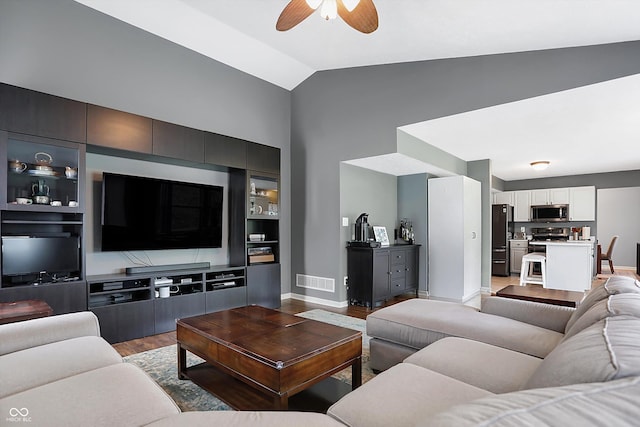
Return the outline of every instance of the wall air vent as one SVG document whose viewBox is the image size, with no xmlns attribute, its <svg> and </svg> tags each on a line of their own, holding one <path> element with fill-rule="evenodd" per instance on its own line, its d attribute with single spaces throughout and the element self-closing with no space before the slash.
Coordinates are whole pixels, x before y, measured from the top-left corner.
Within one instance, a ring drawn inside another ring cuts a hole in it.
<svg viewBox="0 0 640 427">
<path fill-rule="evenodd" d="M 331 278 L 320 277 L 300 274 L 296 274 L 296 286 L 298 287 L 328 292 L 335 292 L 335 280 Z"/>
</svg>

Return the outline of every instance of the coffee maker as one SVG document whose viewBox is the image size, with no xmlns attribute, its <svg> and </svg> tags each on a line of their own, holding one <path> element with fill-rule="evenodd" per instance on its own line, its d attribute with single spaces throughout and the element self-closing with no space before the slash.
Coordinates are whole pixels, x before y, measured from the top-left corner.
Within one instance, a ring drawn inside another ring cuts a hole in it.
<svg viewBox="0 0 640 427">
<path fill-rule="evenodd" d="M 369 242 L 369 234 L 368 213 L 363 213 L 356 219 L 355 226 L 355 236 L 354 240 L 361 242 Z"/>
</svg>

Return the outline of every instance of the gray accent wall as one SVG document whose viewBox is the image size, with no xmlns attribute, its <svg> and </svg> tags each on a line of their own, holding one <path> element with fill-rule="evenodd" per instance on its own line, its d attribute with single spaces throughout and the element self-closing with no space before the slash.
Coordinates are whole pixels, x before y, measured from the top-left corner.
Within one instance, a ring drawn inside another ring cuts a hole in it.
<svg viewBox="0 0 640 427">
<path fill-rule="evenodd" d="M 228 173 L 204 169 L 197 169 L 167 164 L 159 165 L 153 162 L 88 153 L 86 161 L 87 169 L 86 197 L 88 201 L 85 213 L 85 226 L 88 231 L 85 243 L 87 270 L 90 275 L 120 273 L 124 272 L 124 268 L 145 265 L 159 265 L 202 262 L 208 262 L 212 265 L 223 265 L 229 263 L 228 246 L 228 196 L 229 177 Z M 162 250 L 130 251 L 116 251 L 102 252 L 101 247 L 101 221 L 102 177 L 103 172 L 126 174 L 133 174 L 146 177 L 221 186 L 224 188 L 222 228 L 222 248 L 200 249 Z"/>
<path fill-rule="evenodd" d="M 428 263 L 428 184 L 429 174 L 415 174 L 403 176 L 397 178 L 398 208 L 398 220 L 405 218 L 411 221 L 415 237 L 415 244 L 421 245 L 419 252 L 419 274 L 418 291 L 427 293 Z"/>
<path fill-rule="evenodd" d="M 597 194 L 598 241 L 601 243 L 603 252 L 607 250 L 612 237 L 617 234 L 619 237 L 614 248 L 612 259 L 615 267 L 631 267 L 635 269 L 637 245 L 640 241 L 640 186 L 636 187 L 612 188 L 598 189 Z M 609 272 L 608 267 L 603 263 L 603 273 Z"/>
<path fill-rule="evenodd" d="M 640 41 L 618 44 L 407 63 L 317 72 L 292 91 L 291 165 L 292 181 L 292 235 L 297 237 L 292 241 L 292 274 L 312 272 L 317 275 L 339 279 L 341 260 L 345 254 L 333 250 L 343 238 L 340 228 L 321 228 L 318 223 L 336 223 L 340 217 L 340 161 L 398 152 L 397 128 L 401 126 L 604 81 L 640 72 Z M 322 210 L 315 209 L 321 200 Z"/>
<path fill-rule="evenodd" d="M 348 241 L 353 239 L 355 222 L 360 213 L 369 213 L 368 220 L 370 226 L 385 226 L 391 243 L 393 239 L 393 230 L 396 225 L 397 211 L 397 180 L 395 176 L 381 173 L 348 164 L 340 163 L 340 219 L 332 223 L 324 222 L 317 224 L 322 228 L 334 228 L 333 224 L 338 224 L 342 232 L 342 237 L 335 252 L 341 254 L 339 269 L 342 278 L 347 275 L 347 260 L 345 247 Z M 347 301 L 347 296 L 345 286 L 336 286 L 338 301 Z M 349 227 L 343 227 L 340 220 L 345 217 L 349 218 Z M 308 295 L 328 299 L 327 295 L 310 294 L 308 289 L 304 289 Z M 343 280 L 341 279 L 335 283 L 343 285 Z M 320 273 L 305 273 L 322 276 Z"/>
<path fill-rule="evenodd" d="M 112 108 L 203 130 L 209 131 L 281 148 L 280 247 L 282 270 L 282 292 L 290 291 L 290 205 L 290 132 L 291 126 L 290 92 L 103 14 L 71 0 L 3 0 L 0 7 L 0 81 L 6 83 L 59 96 Z"/>
<path fill-rule="evenodd" d="M 491 292 L 491 246 L 492 208 L 491 210 L 492 200 L 491 188 L 492 182 L 491 161 L 486 159 L 476 161 L 468 162 L 467 167 L 467 176 L 481 183 L 481 251 L 482 255 L 481 262 L 481 270 L 482 272 L 481 283 L 482 289 Z"/>
<path fill-rule="evenodd" d="M 554 188 L 582 186 L 596 186 L 596 188 L 609 188 L 632 187 L 638 186 L 640 182 L 640 170 L 579 175 L 565 176 L 524 180 L 505 181 L 503 191 L 509 191 L 533 189 Z"/>
</svg>

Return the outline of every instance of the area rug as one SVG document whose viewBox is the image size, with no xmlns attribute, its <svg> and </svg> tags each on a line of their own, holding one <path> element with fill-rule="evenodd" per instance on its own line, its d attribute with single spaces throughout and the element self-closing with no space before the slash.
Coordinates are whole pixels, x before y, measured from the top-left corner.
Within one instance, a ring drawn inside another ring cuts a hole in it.
<svg viewBox="0 0 640 427">
<path fill-rule="evenodd" d="M 178 379 L 177 368 L 177 345 L 168 346 L 124 357 L 124 361 L 137 365 L 142 369 L 161 386 L 178 405 L 182 411 L 231 410 L 229 406 L 190 381 Z M 362 382 L 364 383 L 375 376 L 369 366 L 368 338 L 366 347 L 364 343 L 365 339 L 365 321 L 363 320 L 321 310 L 312 310 L 298 314 L 303 317 L 353 329 L 363 331 Z M 351 368 L 347 368 L 332 377 L 351 385 Z M 204 362 L 199 357 L 187 352 L 187 366 L 192 366 Z"/>
<path fill-rule="evenodd" d="M 365 320 L 319 309 L 314 309 L 306 312 L 298 313 L 297 316 L 319 321 L 347 328 L 362 332 L 363 348 L 369 348 L 369 336 L 366 335 L 366 322 Z"/>
</svg>

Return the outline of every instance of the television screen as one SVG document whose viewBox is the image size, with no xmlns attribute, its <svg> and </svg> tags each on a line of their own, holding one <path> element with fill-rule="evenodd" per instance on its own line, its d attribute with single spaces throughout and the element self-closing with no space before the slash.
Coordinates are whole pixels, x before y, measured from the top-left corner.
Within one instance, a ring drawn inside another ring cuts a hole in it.
<svg viewBox="0 0 640 427">
<path fill-rule="evenodd" d="M 77 273 L 80 269 L 80 251 L 78 236 L 62 237 L 7 236 L 2 236 L 2 274 L 8 276 L 26 275 L 38 273 L 42 271 L 49 273 Z"/>
<path fill-rule="evenodd" d="M 223 187 L 108 173 L 104 173 L 102 188 L 102 251 L 111 251 L 199 248 L 219 248 L 222 243 L 222 221 Z"/>
</svg>

